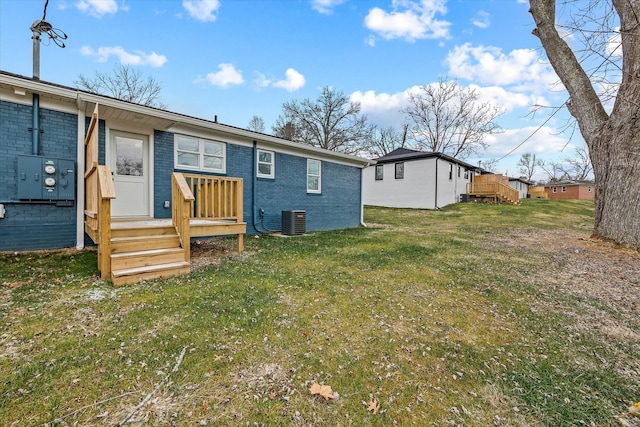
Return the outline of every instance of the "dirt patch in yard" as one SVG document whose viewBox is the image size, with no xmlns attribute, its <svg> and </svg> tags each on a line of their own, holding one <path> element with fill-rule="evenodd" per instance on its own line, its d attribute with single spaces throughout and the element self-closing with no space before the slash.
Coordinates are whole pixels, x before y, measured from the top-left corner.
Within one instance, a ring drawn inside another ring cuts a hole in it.
<svg viewBox="0 0 640 427">
<path fill-rule="evenodd" d="M 197 270 L 212 265 L 219 265 L 225 260 L 229 259 L 246 258 L 252 256 L 252 253 L 245 251 L 241 253 L 237 253 L 237 239 L 232 239 L 211 238 L 207 239 L 199 239 L 191 242 L 191 267 L 192 271 Z"/>
<path fill-rule="evenodd" d="M 532 275 L 530 279 L 543 298 L 536 303 L 532 310 L 542 313 L 548 310 L 550 305 L 557 311 L 567 314 L 572 321 L 564 327 L 571 332 L 592 334 L 607 347 L 614 349 L 619 344 L 630 346 L 640 354 L 640 268 L 640 252 L 625 248 L 575 232 L 554 230 L 546 231 L 538 230 L 533 233 L 522 230 L 511 234 L 511 238 L 500 239 L 500 244 L 548 257 L 548 267 Z M 613 350 L 625 360 L 601 360 L 603 364 L 610 365 L 621 374 L 633 378 L 640 378 L 640 360 L 631 359 L 627 354 Z"/>
</svg>

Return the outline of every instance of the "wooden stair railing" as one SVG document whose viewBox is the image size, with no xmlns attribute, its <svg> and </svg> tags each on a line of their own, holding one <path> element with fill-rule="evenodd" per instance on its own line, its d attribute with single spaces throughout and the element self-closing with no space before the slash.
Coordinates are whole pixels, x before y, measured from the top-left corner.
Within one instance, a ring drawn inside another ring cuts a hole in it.
<svg viewBox="0 0 640 427">
<path fill-rule="evenodd" d="M 512 204 L 516 204 L 519 203 L 519 196 L 518 191 L 509 186 L 499 182 L 494 182 L 478 183 L 472 182 L 474 183 L 467 183 L 466 190 L 468 194 L 472 195 L 490 197 L 494 197 L 498 201 L 505 201 Z"/>
<path fill-rule="evenodd" d="M 185 261 L 190 262 L 190 238 L 191 240 L 190 226 L 191 214 L 193 210 L 193 203 L 195 198 L 182 173 L 173 172 L 172 175 L 172 222 L 175 227 L 185 254 Z"/>
<path fill-rule="evenodd" d="M 213 220 L 230 221 L 237 224 L 243 224 L 243 182 L 242 178 L 233 178 L 205 175 L 181 173 L 185 180 L 189 189 L 194 197 L 194 202 L 191 218 L 196 220 L 200 219 Z M 238 252 L 242 252 L 243 248 L 244 232 L 237 234 Z"/>
<path fill-rule="evenodd" d="M 115 189 L 113 184 L 111 171 L 108 166 L 97 166 L 98 187 L 98 200 L 99 204 L 98 215 L 98 233 L 99 237 L 98 246 L 98 267 L 101 273 L 101 279 L 109 279 L 111 275 L 111 199 L 115 199 Z"/>
</svg>

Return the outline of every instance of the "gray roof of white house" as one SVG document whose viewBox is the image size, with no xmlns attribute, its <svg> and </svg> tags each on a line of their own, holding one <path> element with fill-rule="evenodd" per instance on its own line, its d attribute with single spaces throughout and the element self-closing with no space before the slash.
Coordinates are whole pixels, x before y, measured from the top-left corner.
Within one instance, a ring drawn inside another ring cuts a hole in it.
<svg viewBox="0 0 640 427">
<path fill-rule="evenodd" d="M 466 167 L 464 168 L 485 172 L 482 168 L 468 163 L 445 154 L 437 152 L 427 152 L 404 148 L 399 148 L 389 153 L 374 160 L 379 164 L 382 163 L 389 163 L 401 161 L 410 161 L 431 158 L 438 158 Z"/>
</svg>

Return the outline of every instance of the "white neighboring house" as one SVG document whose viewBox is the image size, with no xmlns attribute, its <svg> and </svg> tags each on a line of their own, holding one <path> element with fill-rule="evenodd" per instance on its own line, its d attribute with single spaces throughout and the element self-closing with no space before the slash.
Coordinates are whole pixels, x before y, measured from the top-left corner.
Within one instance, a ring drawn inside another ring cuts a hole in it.
<svg viewBox="0 0 640 427">
<path fill-rule="evenodd" d="M 482 169 L 444 154 L 435 152 L 424 152 L 404 148 L 400 148 L 376 160 L 376 165 L 368 167 L 363 170 L 363 203 L 367 205 L 404 208 L 435 209 L 461 201 L 461 195 L 466 193 L 466 184 L 472 181 L 474 176 L 480 174 Z"/>
<path fill-rule="evenodd" d="M 529 187 L 534 184 L 523 177 L 515 178 L 510 176 L 509 181 L 509 186 L 513 188 L 518 191 L 520 200 L 527 198 L 528 190 L 529 192 Z"/>
</svg>

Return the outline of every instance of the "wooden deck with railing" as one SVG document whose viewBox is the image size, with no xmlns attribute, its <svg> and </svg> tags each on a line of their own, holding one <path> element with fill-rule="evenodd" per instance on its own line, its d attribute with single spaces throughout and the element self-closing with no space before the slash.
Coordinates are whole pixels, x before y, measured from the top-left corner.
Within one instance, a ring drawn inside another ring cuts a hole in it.
<svg viewBox="0 0 640 427">
<path fill-rule="evenodd" d="M 172 219 L 112 219 L 111 214 L 111 201 L 117 197 L 109 166 L 98 165 L 97 157 L 98 149 L 98 109 L 96 105 L 85 141 L 86 162 L 85 179 L 85 231 L 98 247 L 98 267 L 102 278 L 110 280 L 117 285 L 138 282 L 142 280 L 186 274 L 190 271 L 190 241 L 192 237 L 237 235 L 237 251 L 242 252 L 246 225 L 243 219 L 243 179 L 172 172 Z"/>
<path fill-rule="evenodd" d="M 519 194 L 517 190 L 508 185 L 508 178 L 500 175 L 487 174 L 475 177 L 475 181 L 467 184 L 466 191 L 470 198 L 475 200 L 488 201 L 495 203 L 507 203 L 515 205 L 519 203 Z"/>
<path fill-rule="evenodd" d="M 531 198 L 543 198 L 547 199 L 548 195 L 546 191 L 544 186 L 537 186 L 533 187 L 530 187 L 528 193 L 529 194 Z"/>
</svg>

